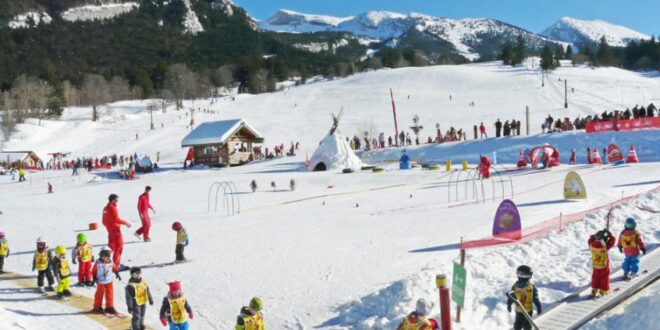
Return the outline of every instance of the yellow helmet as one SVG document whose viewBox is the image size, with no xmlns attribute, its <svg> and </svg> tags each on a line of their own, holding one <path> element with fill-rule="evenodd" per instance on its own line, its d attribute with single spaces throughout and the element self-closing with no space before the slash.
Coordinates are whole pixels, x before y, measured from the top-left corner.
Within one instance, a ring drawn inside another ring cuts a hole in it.
<svg viewBox="0 0 660 330">
<path fill-rule="evenodd" d="M 67 251 L 66 247 L 62 245 L 59 245 L 55 247 L 55 253 L 59 255 L 65 255 Z"/>
<path fill-rule="evenodd" d="M 253 297 L 250 302 L 249 305 L 250 308 L 256 311 L 261 311 L 263 307 L 263 302 L 261 298 L 259 297 Z"/>
</svg>

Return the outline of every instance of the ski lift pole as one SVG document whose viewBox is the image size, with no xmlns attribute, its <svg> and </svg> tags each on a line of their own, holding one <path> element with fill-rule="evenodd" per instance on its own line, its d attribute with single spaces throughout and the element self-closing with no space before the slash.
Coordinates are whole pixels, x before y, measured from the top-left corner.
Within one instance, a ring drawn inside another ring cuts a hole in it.
<svg viewBox="0 0 660 330">
<path fill-rule="evenodd" d="M 396 110 L 395 101 L 394 101 L 392 89 L 390 87 L 390 91 L 392 106 L 393 114 L 395 130 L 395 144 L 398 148 L 399 144 L 399 138 L 398 125 L 397 121 Z"/>
<path fill-rule="evenodd" d="M 449 289 L 446 284 L 446 277 L 444 274 L 436 275 L 436 285 L 439 290 L 440 305 L 441 319 L 441 329 L 446 330 L 451 330 L 450 301 L 450 293 Z"/>
</svg>

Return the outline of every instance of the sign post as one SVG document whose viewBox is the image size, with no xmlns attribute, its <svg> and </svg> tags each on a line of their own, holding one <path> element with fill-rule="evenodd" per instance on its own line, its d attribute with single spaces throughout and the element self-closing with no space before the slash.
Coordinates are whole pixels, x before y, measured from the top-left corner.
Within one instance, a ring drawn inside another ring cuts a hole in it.
<svg viewBox="0 0 660 330">
<path fill-rule="evenodd" d="M 454 262 L 452 281 L 452 285 L 451 296 L 452 300 L 457 304 L 457 322 L 460 323 L 460 315 L 461 309 L 464 305 L 465 292 L 466 284 L 466 271 L 463 265 Z M 461 250 L 461 254 L 463 263 L 464 263 L 464 250 Z"/>
</svg>

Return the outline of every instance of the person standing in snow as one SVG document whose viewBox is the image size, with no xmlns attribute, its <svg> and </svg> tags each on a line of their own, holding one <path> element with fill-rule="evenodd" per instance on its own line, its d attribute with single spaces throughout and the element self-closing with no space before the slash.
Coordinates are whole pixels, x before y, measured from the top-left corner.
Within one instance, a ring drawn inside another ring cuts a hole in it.
<svg viewBox="0 0 660 330">
<path fill-rule="evenodd" d="M 78 263 L 78 286 L 93 286 L 92 278 L 93 278 L 91 270 L 94 262 L 94 257 L 92 253 L 92 249 L 91 245 L 87 242 L 87 238 L 85 233 L 79 233 L 76 238 L 77 242 L 76 246 L 72 250 L 72 260 L 73 264 Z"/>
<path fill-rule="evenodd" d="M 574 147 L 571 152 L 569 163 L 569 164 L 573 165 L 576 164 L 576 150 Z"/>
<path fill-rule="evenodd" d="M 502 124 L 499 118 L 498 118 L 494 125 L 496 129 L 496 137 L 500 137 L 501 135 L 502 128 Z"/>
<path fill-rule="evenodd" d="M 99 258 L 95 263 L 92 269 L 93 279 L 94 283 L 96 283 L 96 291 L 94 297 L 93 308 L 92 313 L 101 313 L 116 314 L 117 312 L 114 307 L 114 291 L 112 275 L 114 273 L 117 279 L 121 280 L 119 273 L 114 269 L 118 268 L 112 263 L 111 257 L 112 250 L 108 247 L 103 247 L 99 254 Z M 103 300 L 105 297 L 105 309 L 103 309 Z"/>
<path fill-rule="evenodd" d="M 261 310 L 263 309 L 263 302 L 261 298 L 257 297 L 253 297 L 250 302 L 248 306 L 243 306 L 237 319 L 235 330 L 266 330 Z"/>
<path fill-rule="evenodd" d="M 169 324 L 169 330 L 185 330 L 189 329 L 188 319 L 193 320 L 193 311 L 187 300 L 183 295 L 181 289 L 181 285 L 179 281 L 175 281 L 168 283 L 169 289 L 169 293 L 163 300 L 159 314 L 161 323 L 164 327 Z"/>
<path fill-rule="evenodd" d="M 144 193 L 139 196 L 137 205 L 139 216 L 141 220 L 142 226 L 133 234 L 139 239 L 143 238 L 146 243 L 151 241 L 149 234 L 150 232 L 151 222 L 149 214 L 149 208 L 155 213 L 157 213 L 150 203 L 150 192 L 152 188 L 146 185 Z"/>
<path fill-rule="evenodd" d="M 38 290 L 43 294 L 46 290 L 50 291 L 54 291 L 53 284 L 54 284 L 54 280 L 52 272 L 52 267 L 51 263 L 52 259 L 52 254 L 48 247 L 46 239 L 42 237 L 39 237 L 36 243 L 37 249 L 34 254 L 32 270 L 38 270 L 38 279 L 37 277 Z M 43 288 L 44 284 L 44 277 L 46 277 L 48 282 L 48 287 L 45 289 Z"/>
<path fill-rule="evenodd" d="M 640 251 L 644 254 L 646 254 L 646 248 L 640 234 L 636 229 L 636 222 L 634 218 L 631 217 L 625 220 L 625 229 L 620 234 L 618 244 L 619 251 L 625 255 L 625 258 L 622 267 L 624 274 L 624 279 L 631 279 L 637 276 L 639 268 L 638 266 L 639 262 L 639 257 Z"/>
<path fill-rule="evenodd" d="M 4 232 L 0 231 L 0 274 L 4 274 L 5 273 L 3 269 L 4 265 L 4 259 L 8 257 L 10 253 L 8 241 L 6 240 Z"/>
<path fill-rule="evenodd" d="M 104 207 L 102 221 L 108 232 L 108 246 L 112 252 L 112 257 L 115 269 L 114 271 L 120 270 L 121 260 L 121 255 L 123 251 L 123 237 L 121 231 L 121 225 L 124 225 L 130 229 L 131 224 L 120 218 L 117 209 L 118 197 L 115 193 L 108 196 L 109 203 Z"/>
<path fill-rule="evenodd" d="M 57 245 L 55 249 L 56 256 L 52 259 L 52 267 L 58 282 L 56 290 L 57 296 L 59 299 L 63 299 L 63 297 L 72 295 L 69 289 L 70 285 L 70 278 L 71 272 L 68 261 L 66 259 L 66 247 L 61 245 Z"/>
<path fill-rule="evenodd" d="M 176 231 L 177 235 L 176 238 L 175 259 L 175 263 L 181 263 L 186 261 L 184 254 L 184 250 L 185 246 L 187 246 L 189 242 L 187 233 L 180 222 L 177 221 L 172 224 L 172 230 Z"/>
<path fill-rule="evenodd" d="M 153 306 L 153 300 L 148 285 L 142 278 L 141 273 L 141 268 L 135 267 L 130 270 L 131 277 L 128 284 L 125 288 L 125 294 L 128 312 L 132 314 L 131 326 L 131 330 L 140 330 L 145 329 L 144 318 L 146 311 L 146 302 Z"/>
<path fill-rule="evenodd" d="M 536 306 L 537 312 L 541 316 L 542 309 L 537 289 L 534 284 L 530 281 L 533 274 L 532 269 L 528 266 L 522 265 L 517 268 L 517 275 L 518 279 L 512 287 L 507 302 L 507 310 L 510 314 L 514 302 L 513 295 L 517 299 L 530 317 L 533 315 L 533 306 Z M 531 330 L 532 326 L 523 313 L 523 311 L 519 306 L 515 306 L 515 313 L 514 330 Z"/>
<path fill-rule="evenodd" d="M 485 126 L 482 121 L 479 128 L 480 130 L 480 138 L 482 139 L 485 138 L 483 137 L 488 138 L 487 133 L 486 135 L 486 130 Z"/>
<path fill-rule="evenodd" d="M 610 267 L 608 251 L 615 245 L 615 238 L 609 230 L 605 229 L 597 232 L 595 235 L 591 235 L 588 242 L 592 258 L 592 265 L 593 269 L 592 274 L 592 297 L 597 298 L 597 297 L 606 295 L 609 293 L 610 281 Z"/>
<path fill-rule="evenodd" d="M 416 304 L 416 309 L 405 317 L 402 321 L 397 328 L 397 330 L 433 330 L 438 329 L 437 321 L 433 319 L 427 318 L 427 316 L 432 308 L 432 305 L 423 298 L 419 298 Z"/>
</svg>

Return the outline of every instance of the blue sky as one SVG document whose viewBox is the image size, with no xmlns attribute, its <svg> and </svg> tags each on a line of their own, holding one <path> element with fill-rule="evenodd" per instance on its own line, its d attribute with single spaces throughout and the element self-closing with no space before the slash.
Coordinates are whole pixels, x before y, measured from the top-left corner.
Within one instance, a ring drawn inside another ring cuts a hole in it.
<svg viewBox="0 0 660 330">
<path fill-rule="evenodd" d="M 475 17 L 489 17 L 522 27 L 533 32 L 539 32 L 564 16 L 568 16 L 580 19 L 601 19 L 616 24 L 623 25 L 643 33 L 656 35 L 660 35 L 660 0 L 315 0 L 233 0 L 236 4 L 246 9 L 250 14 L 258 19 L 266 19 L 282 8 L 303 12 L 336 16 L 349 16 L 372 10 L 388 10 L 402 13 L 417 12 L 437 16 L 454 18 Z"/>
</svg>

